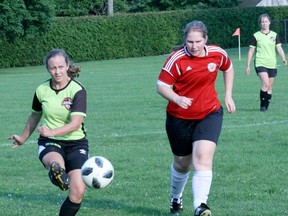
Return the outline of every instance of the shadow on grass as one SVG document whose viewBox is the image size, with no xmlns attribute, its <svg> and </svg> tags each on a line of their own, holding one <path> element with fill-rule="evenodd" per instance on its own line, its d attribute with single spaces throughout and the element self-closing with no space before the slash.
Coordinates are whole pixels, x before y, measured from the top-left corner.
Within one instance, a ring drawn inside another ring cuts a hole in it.
<svg viewBox="0 0 288 216">
<path fill-rule="evenodd" d="M 148 215 L 153 216 L 170 215 L 168 210 L 164 212 L 152 206 L 142 207 L 144 206 L 131 205 L 124 200 L 102 199 L 88 199 L 84 197 L 82 205 L 83 210 L 82 211 L 94 209 L 95 213 L 100 212 L 107 212 L 111 211 L 111 215 L 116 215 L 115 211 L 116 213 L 119 209 L 119 215 Z M 37 206 L 41 208 L 44 206 L 48 206 L 48 204 L 51 208 L 54 204 L 58 208 L 61 204 L 68 194 L 67 192 L 60 193 L 43 194 L 45 193 L 37 192 L 32 194 L 27 193 L 23 192 L 0 192 L 0 196 L 6 205 L 13 201 L 13 205 L 18 205 L 18 210 L 20 209 L 26 213 L 27 204 L 29 204 L 28 206 Z"/>
<path fill-rule="evenodd" d="M 148 206 L 144 207 L 139 205 L 139 206 L 130 204 L 124 200 L 103 199 L 91 199 L 87 200 L 84 200 L 83 205 L 83 207 L 89 208 L 87 209 L 93 208 L 97 211 L 101 212 L 105 212 L 105 210 L 115 211 L 119 210 L 120 214 L 118 215 L 148 215 L 153 216 L 153 215 L 157 216 L 166 215 L 170 215 L 169 211 L 165 212 L 161 211 L 157 208 L 153 208 L 153 206 Z"/>
</svg>

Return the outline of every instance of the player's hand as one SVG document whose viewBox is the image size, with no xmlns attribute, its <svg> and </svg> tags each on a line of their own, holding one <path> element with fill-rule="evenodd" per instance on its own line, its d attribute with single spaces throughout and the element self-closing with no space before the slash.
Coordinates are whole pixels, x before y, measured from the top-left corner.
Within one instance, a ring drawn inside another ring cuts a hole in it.
<svg viewBox="0 0 288 216">
<path fill-rule="evenodd" d="M 42 126 L 39 126 L 38 131 L 41 136 L 46 137 L 53 136 L 51 130 L 50 130 L 46 127 L 44 125 L 40 125 Z"/>
<path fill-rule="evenodd" d="M 287 66 L 287 60 L 285 58 L 283 61 L 284 66 Z"/>
<path fill-rule="evenodd" d="M 245 72 L 247 77 L 248 76 L 250 75 L 250 66 L 247 66 Z"/>
<path fill-rule="evenodd" d="M 16 148 L 24 144 L 25 140 L 24 142 L 21 137 L 19 135 L 13 134 L 15 135 L 10 135 L 8 138 L 8 139 L 13 140 L 13 144 L 12 148 Z"/>
<path fill-rule="evenodd" d="M 236 111 L 236 107 L 234 101 L 231 97 L 225 97 L 225 104 L 228 112 L 230 113 L 234 113 Z"/>
<path fill-rule="evenodd" d="M 178 96 L 175 102 L 177 105 L 184 109 L 188 109 L 190 105 L 191 107 L 193 100 L 193 98 L 188 98 L 183 96 L 179 96 L 179 98 Z"/>
</svg>

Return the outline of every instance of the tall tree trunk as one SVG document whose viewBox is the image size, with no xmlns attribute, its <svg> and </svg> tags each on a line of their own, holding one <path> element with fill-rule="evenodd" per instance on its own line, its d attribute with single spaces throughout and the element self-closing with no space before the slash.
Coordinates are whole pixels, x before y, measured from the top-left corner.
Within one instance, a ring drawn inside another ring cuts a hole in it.
<svg viewBox="0 0 288 216">
<path fill-rule="evenodd" d="M 113 0 L 107 0 L 107 5 L 108 3 L 107 8 L 107 12 L 108 16 L 113 16 Z"/>
</svg>

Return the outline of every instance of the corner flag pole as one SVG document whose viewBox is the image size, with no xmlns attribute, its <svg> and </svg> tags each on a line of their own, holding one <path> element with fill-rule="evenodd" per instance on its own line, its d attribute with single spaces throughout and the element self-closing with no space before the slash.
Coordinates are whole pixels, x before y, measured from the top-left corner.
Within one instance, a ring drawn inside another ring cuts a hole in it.
<svg viewBox="0 0 288 216">
<path fill-rule="evenodd" d="M 238 48 L 239 56 L 239 60 L 241 60 L 241 50 L 240 39 L 240 35 L 239 33 L 238 40 Z"/>
<path fill-rule="evenodd" d="M 241 51 L 240 36 L 240 28 L 237 28 L 235 32 L 234 32 L 232 36 L 238 36 L 238 48 L 239 56 L 239 60 L 241 60 Z"/>
</svg>

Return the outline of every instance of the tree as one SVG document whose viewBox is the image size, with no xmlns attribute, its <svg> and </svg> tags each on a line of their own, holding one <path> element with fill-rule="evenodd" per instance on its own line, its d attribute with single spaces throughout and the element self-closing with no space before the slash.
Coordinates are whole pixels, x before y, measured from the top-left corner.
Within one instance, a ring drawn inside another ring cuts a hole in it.
<svg viewBox="0 0 288 216">
<path fill-rule="evenodd" d="M 194 8 L 192 9 L 203 8 L 208 8 L 215 7 L 219 8 L 230 7 L 238 6 L 239 4 L 239 0 L 159 0 L 126 0 L 126 1 L 129 6 L 130 7 L 129 12 L 138 12 L 159 11 L 175 10 L 184 9 L 189 9 Z"/>
<path fill-rule="evenodd" d="M 107 0 L 107 15 L 109 16 L 113 16 L 113 0 Z"/>
<path fill-rule="evenodd" d="M 15 38 L 28 36 L 32 34 L 40 34 L 44 32 L 47 28 L 51 20 L 54 15 L 54 7 L 49 2 L 49 0 L 3 0 L 0 4 L 0 11 L 1 15 L 0 20 L 0 34 L 4 35 L 11 42 L 17 39 Z"/>
</svg>

